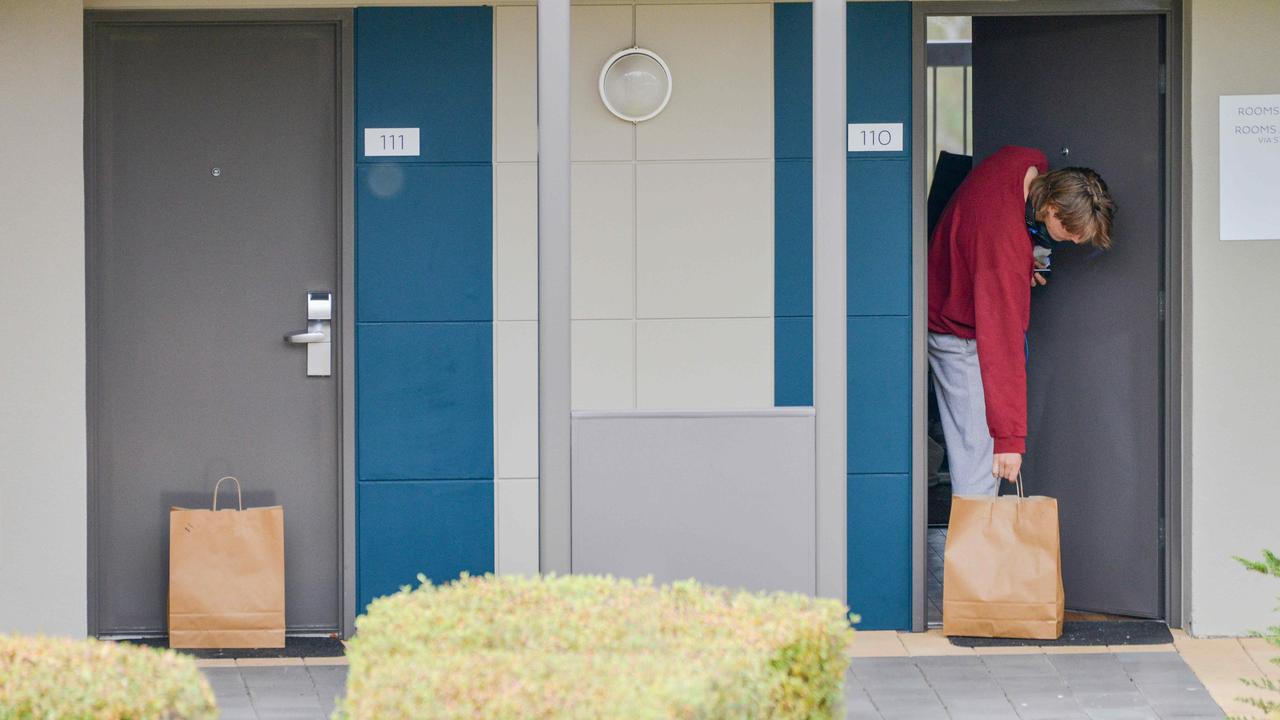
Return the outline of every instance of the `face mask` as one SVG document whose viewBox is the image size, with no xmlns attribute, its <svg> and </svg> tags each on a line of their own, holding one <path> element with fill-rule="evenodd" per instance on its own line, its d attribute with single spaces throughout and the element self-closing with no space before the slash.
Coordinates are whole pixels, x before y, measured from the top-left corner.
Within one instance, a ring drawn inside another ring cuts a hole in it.
<svg viewBox="0 0 1280 720">
<path fill-rule="evenodd" d="M 1036 219 L 1036 211 L 1032 207 L 1032 201 L 1027 200 L 1027 233 L 1036 245 L 1052 249 L 1053 243 L 1057 242 L 1048 232 L 1048 227 L 1043 223 Z"/>
<path fill-rule="evenodd" d="M 1025 215 L 1025 220 L 1028 233 L 1033 243 L 1041 247 L 1052 249 L 1057 241 L 1051 236 L 1045 224 L 1035 218 L 1035 214 L 1030 200 L 1026 202 Z"/>
</svg>

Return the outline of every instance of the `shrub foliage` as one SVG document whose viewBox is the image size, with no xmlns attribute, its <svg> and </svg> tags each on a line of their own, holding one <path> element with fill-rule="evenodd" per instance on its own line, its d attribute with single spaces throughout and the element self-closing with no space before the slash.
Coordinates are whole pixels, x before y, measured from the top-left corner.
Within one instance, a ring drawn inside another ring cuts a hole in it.
<svg viewBox="0 0 1280 720">
<path fill-rule="evenodd" d="M 68 718 L 103 720 L 204 720 L 217 718 L 214 696 L 192 659 L 172 652 L 100 641 L 12 636 L 0 636 L 0 720 Z"/>
<path fill-rule="evenodd" d="M 511 718 L 552 719 L 613 717 L 635 719 L 771 718 L 815 720 L 837 716 L 852 634 L 848 612 L 839 602 L 792 594 L 751 594 L 703 586 L 691 580 L 658 587 L 649 580 L 633 581 L 581 575 L 558 577 L 465 577 L 444 587 L 428 584 L 376 600 L 357 622 L 357 634 L 347 650 L 350 663 L 347 695 L 338 712 L 353 718 Z"/>
</svg>

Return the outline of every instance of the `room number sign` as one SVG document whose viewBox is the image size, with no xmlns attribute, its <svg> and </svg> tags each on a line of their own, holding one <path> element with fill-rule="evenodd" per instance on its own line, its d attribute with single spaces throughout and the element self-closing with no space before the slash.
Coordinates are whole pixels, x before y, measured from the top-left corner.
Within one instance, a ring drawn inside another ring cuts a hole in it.
<svg viewBox="0 0 1280 720">
<path fill-rule="evenodd" d="M 849 123 L 848 128 L 848 152 L 899 152 L 903 150 L 903 123 Z"/>
<path fill-rule="evenodd" d="M 366 128 L 364 132 L 364 153 L 365 157 L 378 156 L 406 156 L 415 157 L 420 156 L 420 128 Z"/>
</svg>

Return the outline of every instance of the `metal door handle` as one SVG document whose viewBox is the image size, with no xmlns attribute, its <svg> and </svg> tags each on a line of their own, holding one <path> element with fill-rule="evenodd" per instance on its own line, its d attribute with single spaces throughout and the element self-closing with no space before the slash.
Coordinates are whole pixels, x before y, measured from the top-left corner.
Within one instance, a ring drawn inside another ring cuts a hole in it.
<svg viewBox="0 0 1280 720">
<path fill-rule="evenodd" d="M 287 343 L 305 345 L 307 350 L 307 376 L 330 376 L 332 347 L 331 334 L 332 306 L 332 291 L 309 291 L 307 295 L 307 331 L 283 335 Z"/>
<path fill-rule="evenodd" d="M 286 334 L 284 337 L 287 342 L 298 344 L 323 343 L 329 342 L 329 338 L 326 332 L 300 332 L 302 333 Z"/>
</svg>

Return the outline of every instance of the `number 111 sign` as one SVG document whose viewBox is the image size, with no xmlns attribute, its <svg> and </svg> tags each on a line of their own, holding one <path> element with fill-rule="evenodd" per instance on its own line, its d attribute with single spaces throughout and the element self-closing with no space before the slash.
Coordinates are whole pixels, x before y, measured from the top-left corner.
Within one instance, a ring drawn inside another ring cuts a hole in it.
<svg viewBox="0 0 1280 720">
<path fill-rule="evenodd" d="M 364 133 L 364 153 L 365 157 L 374 156 L 420 156 L 420 128 L 365 128 Z"/>
<path fill-rule="evenodd" d="M 903 148 L 903 123 L 889 123 L 865 124 L 849 123 L 848 128 L 848 152 L 901 152 Z"/>
</svg>

